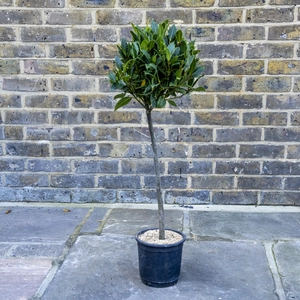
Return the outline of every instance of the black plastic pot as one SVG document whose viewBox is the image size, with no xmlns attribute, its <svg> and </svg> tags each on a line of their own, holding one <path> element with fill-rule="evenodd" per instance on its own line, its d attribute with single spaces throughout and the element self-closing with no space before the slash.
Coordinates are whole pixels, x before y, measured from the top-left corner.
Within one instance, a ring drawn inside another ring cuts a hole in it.
<svg viewBox="0 0 300 300">
<path fill-rule="evenodd" d="M 170 229 L 166 229 L 176 232 L 182 236 L 182 240 L 176 243 L 172 244 L 165 244 L 161 245 L 157 244 L 150 244 L 142 241 L 138 238 L 140 234 L 153 229 L 149 229 L 141 231 L 137 234 L 136 239 L 138 247 L 139 270 L 142 283 L 152 287 L 156 287 L 160 288 L 175 285 L 178 281 L 180 274 L 183 244 L 186 239 L 185 235 L 178 231 Z"/>
</svg>

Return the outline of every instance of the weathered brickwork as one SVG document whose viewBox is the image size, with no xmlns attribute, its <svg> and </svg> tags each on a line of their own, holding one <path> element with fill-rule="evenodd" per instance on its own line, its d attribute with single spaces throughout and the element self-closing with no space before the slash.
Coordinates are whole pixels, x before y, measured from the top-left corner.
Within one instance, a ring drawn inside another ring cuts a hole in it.
<svg viewBox="0 0 300 300">
<path fill-rule="evenodd" d="M 3 0 L 0 6 L 0 201 L 89 202 L 115 203 L 119 202 L 152 203 L 156 201 L 155 181 L 149 135 L 145 114 L 136 101 L 114 113 L 115 92 L 111 90 L 107 75 L 112 68 L 118 45 L 122 38 L 130 39 L 130 23 L 144 25 L 152 19 L 159 21 L 168 18 L 182 29 L 185 37 L 196 42 L 207 75 L 199 83 L 207 88 L 205 93 L 195 93 L 177 100 L 178 106 L 154 112 L 155 132 L 158 141 L 163 192 L 167 204 L 299 205 L 300 181 L 300 0 L 103 0 L 99 1 L 85 0 Z"/>
</svg>

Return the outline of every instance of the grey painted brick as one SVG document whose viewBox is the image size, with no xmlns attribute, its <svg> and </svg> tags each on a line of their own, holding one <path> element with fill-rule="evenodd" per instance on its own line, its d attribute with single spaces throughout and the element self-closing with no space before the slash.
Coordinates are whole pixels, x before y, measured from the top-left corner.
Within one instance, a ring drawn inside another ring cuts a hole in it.
<svg viewBox="0 0 300 300">
<path fill-rule="evenodd" d="M 64 28 L 52 27 L 43 27 L 39 26 L 38 28 L 34 27 L 25 27 L 21 29 L 21 40 L 24 42 L 44 42 L 42 43 L 49 42 L 65 42 L 66 40 L 66 35 L 65 30 Z"/>
<path fill-rule="evenodd" d="M 75 175 L 65 174 L 63 175 L 52 175 L 51 178 L 51 185 L 52 187 L 65 188 L 93 188 L 95 185 L 95 179 L 93 175 Z"/>
<path fill-rule="evenodd" d="M 162 189 L 186 189 L 187 187 L 187 178 L 182 176 L 170 175 L 164 175 L 162 176 L 161 177 L 161 183 Z M 156 186 L 156 181 L 155 176 L 145 176 L 144 178 L 144 182 L 145 188 L 155 188 Z"/>
<path fill-rule="evenodd" d="M 3 94 L 5 95 L 0 95 L 0 108 L 17 108 L 21 107 L 21 96 L 19 95 L 7 95 Z"/>
<path fill-rule="evenodd" d="M 103 28 L 90 29 L 86 28 L 72 28 L 71 31 L 71 37 L 72 35 L 71 41 L 94 42 L 116 42 L 117 40 L 117 36 L 116 29 L 112 28 L 107 28 L 105 27 Z"/>
<path fill-rule="evenodd" d="M 158 146 L 158 157 L 163 157 L 182 158 L 186 158 L 188 155 L 188 146 L 185 144 L 163 144 Z M 153 157 L 153 151 L 151 146 L 147 144 L 145 153 L 147 157 Z"/>
<path fill-rule="evenodd" d="M 284 145 L 275 145 L 257 144 L 251 145 L 245 144 L 241 144 L 240 147 L 239 157 L 244 158 L 283 158 L 285 149 Z"/>
<path fill-rule="evenodd" d="M 271 192 L 267 191 L 261 193 L 261 204 L 264 205 L 293 205 L 300 206 L 300 192 L 287 192 L 289 191 L 281 192 Z"/>
<path fill-rule="evenodd" d="M 152 159 L 150 160 L 140 160 L 135 160 L 131 159 L 129 160 L 122 160 L 121 163 L 122 174 L 155 174 L 154 169 L 154 163 Z M 164 166 L 161 162 L 160 165 L 160 170 L 161 174 L 164 173 Z"/>
<path fill-rule="evenodd" d="M 299 141 L 300 137 L 300 129 L 298 128 L 266 128 L 265 131 L 265 140 L 267 141 L 286 142 L 294 142 Z"/>
<path fill-rule="evenodd" d="M 285 190 L 298 190 L 299 192 L 300 188 L 300 177 L 287 177 L 289 178 L 285 178 L 284 187 Z"/>
<path fill-rule="evenodd" d="M 183 128 L 179 127 L 174 129 L 169 129 L 168 137 L 168 141 L 173 142 L 208 142 L 213 140 L 212 133 L 213 135 L 213 130 L 208 128 L 195 127 L 189 128 L 187 127 Z"/>
<path fill-rule="evenodd" d="M 51 114 L 52 124 L 61 124 L 59 125 L 66 124 L 90 124 L 94 123 L 94 114 L 93 112 L 79 111 L 53 111 Z"/>
<path fill-rule="evenodd" d="M 5 122 L 8 124 L 47 124 L 49 121 L 47 112 L 37 112 L 17 111 L 7 111 L 5 115 Z"/>
<path fill-rule="evenodd" d="M 4 133 L 5 139 L 10 140 L 22 140 L 23 138 L 23 127 L 21 126 L 5 126 L 4 129 Z"/>
<path fill-rule="evenodd" d="M 122 110 L 124 111 L 118 111 L 114 112 L 110 111 L 100 111 L 98 114 L 98 123 L 101 124 L 108 124 L 127 123 L 135 123 L 140 124 L 142 119 L 142 115 L 141 112 L 136 112 L 126 111 Z"/>
<path fill-rule="evenodd" d="M 72 11 L 72 10 L 67 12 L 57 11 L 45 11 L 45 18 L 46 24 L 53 25 L 88 25 L 92 24 L 92 17 L 90 12 L 88 11 Z"/>
<path fill-rule="evenodd" d="M 185 38 L 195 40 L 198 42 L 203 42 L 214 41 L 215 39 L 215 28 L 209 27 L 211 28 L 197 26 L 195 27 L 190 27 L 185 29 L 184 32 Z"/>
<path fill-rule="evenodd" d="M 223 24 L 230 23 L 241 23 L 242 21 L 242 15 L 243 11 L 239 8 L 240 9 L 217 9 L 201 10 L 197 10 L 196 13 L 196 23 L 205 24 L 214 24 L 219 23 Z"/>
<path fill-rule="evenodd" d="M 16 39 L 15 29 L 11 28 L 4 27 L 0 27 L 0 41 L 15 41 Z"/>
<path fill-rule="evenodd" d="M 94 46 L 91 44 L 78 45 L 74 44 L 64 44 L 60 45 L 51 45 L 49 46 L 50 50 L 50 57 L 52 58 L 56 57 L 57 58 L 93 58 L 94 56 Z"/>
<path fill-rule="evenodd" d="M 119 164 L 118 160 L 75 160 L 74 163 L 75 173 L 81 173 L 79 174 L 90 173 L 103 173 L 107 174 L 114 173 L 118 173 L 118 164 Z"/>
<path fill-rule="evenodd" d="M 217 129 L 216 134 L 217 132 L 217 136 L 216 140 L 219 142 L 225 142 L 254 141 L 260 141 L 261 139 L 261 128 L 237 128 L 239 129 L 232 128 L 234 129 Z"/>
<path fill-rule="evenodd" d="M 96 11 L 96 23 L 102 25 L 125 25 L 130 24 L 132 21 L 136 24 L 141 24 L 142 20 L 142 13 L 141 11 L 123 10 L 116 10 L 110 9 L 112 10 L 100 10 Z"/>
<path fill-rule="evenodd" d="M 119 204 L 120 203 L 157 203 L 157 195 L 156 190 L 128 190 L 130 191 L 124 190 L 122 190 L 118 192 L 118 196 L 117 196 Z"/>
<path fill-rule="evenodd" d="M 180 174 L 178 175 L 185 174 L 211 174 L 212 172 L 212 163 L 209 161 L 177 161 L 173 162 L 168 162 L 168 174 Z"/>
<path fill-rule="evenodd" d="M 294 9 L 289 7 L 289 8 L 264 9 L 258 8 L 248 9 L 246 15 L 246 21 L 252 23 L 268 23 L 289 22 L 293 22 L 294 18 Z"/>
<path fill-rule="evenodd" d="M 287 158 L 290 159 L 299 159 L 300 157 L 300 145 L 296 145 L 298 144 L 294 145 L 288 145 L 287 148 Z"/>
<path fill-rule="evenodd" d="M 24 171 L 25 169 L 25 163 L 24 159 L 15 159 L 1 158 L 0 161 L 0 170 L 1 172 L 14 171 Z"/>
<path fill-rule="evenodd" d="M 215 173 L 218 174 L 239 174 L 237 175 L 246 174 L 259 174 L 260 172 L 260 166 L 259 162 L 249 161 L 218 161 L 216 162 L 216 166 Z"/>
<path fill-rule="evenodd" d="M 117 175 L 116 175 L 112 175 L 108 176 L 100 176 L 98 180 L 98 187 L 100 188 L 115 189 L 140 189 L 141 187 L 140 176 Z"/>
<path fill-rule="evenodd" d="M 243 125 L 265 125 L 282 126 L 286 126 L 287 124 L 287 113 L 281 112 L 283 113 L 261 112 L 251 112 L 247 113 L 243 113 Z"/>
<path fill-rule="evenodd" d="M 238 180 L 237 185 L 238 189 L 257 190 L 278 190 L 282 189 L 282 178 L 273 176 L 267 177 L 258 176 L 255 176 L 251 177 L 239 177 Z"/>
<path fill-rule="evenodd" d="M 266 106 L 269 109 L 298 109 L 300 106 L 300 94 L 296 95 L 281 95 L 275 94 L 273 95 L 267 95 Z"/>
<path fill-rule="evenodd" d="M 248 41 L 257 40 L 261 40 L 265 38 L 265 28 L 262 26 L 236 27 L 238 26 L 234 27 L 220 27 L 218 30 L 218 35 L 217 39 L 220 41 L 243 41 L 250 40 Z"/>
<path fill-rule="evenodd" d="M 63 78 L 59 79 L 51 79 L 51 87 L 53 91 L 81 91 L 88 90 L 90 91 L 95 90 L 95 79 L 93 78 Z"/>
<path fill-rule="evenodd" d="M 192 157 L 199 158 L 232 158 L 236 156 L 236 149 L 235 145 L 226 145 L 215 144 L 211 145 L 193 145 L 192 150 Z"/>
<path fill-rule="evenodd" d="M 11 9 L 13 10 L 4 10 L 0 11 L 0 24 L 32 24 L 37 25 L 42 24 L 42 15 L 40 11 L 36 10 L 15 10 Z"/>
<path fill-rule="evenodd" d="M 17 201 L 38 202 L 52 202 L 56 203 L 63 202 L 70 202 L 71 197 L 70 194 L 70 190 L 59 189 L 43 188 L 27 187 L 23 187 L 25 188 L 19 189 L 13 188 L 16 193 L 14 199 L 19 200 Z M 0 193 L 0 200 L 1 198 L 1 191 Z"/>
<path fill-rule="evenodd" d="M 273 162 L 264 161 L 262 169 L 262 173 L 266 175 L 300 175 L 300 163 L 297 163 L 285 161 L 271 161 Z"/>
<path fill-rule="evenodd" d="M 146 20 L 149 21 L 154 20 L 157 22 L 161 22 L 165 20 L 165 19 L 169 19 L 171 24 L 176 22 L 176 20 L 181 20 L 185 24 L 191 24 L 192 22 L 192 12 L 190 9 L 184 10 L 180 10 L 177 9 L 173 10 L 158 10 L 146 11 Z"/>
<path fill-rule="evenodd" d="M 199 55 L 203 60 L 205 58 L 210 59 L 229 59 L 242 58 L 243 54 L 243 47 L 240 45 L 217 44 L 216 44 L 201 44 L 199 47 L 201 51 Z"/>
<path fill-rule="evenodd" d="M 26 127 L 27 140 L 50 140 L 55 141 L 66 140 L 70 140 L 70 128 L 46 128 L 28 127 L 27 129 Z"/>
<path fill-rule="evenodd" d="M 88 203 L 86 202 L 93 203 L 115 203 L 117 199 L 117 191 L 113 190 L 104 190 L 100 189 L 96 188 L 98 189 L 88 189 L 80 190 L 76 189 L 71 191 L 71 202 L 74 203 Z"/>
<path fill-rule="evenodd" d="M 22 58 L 37 57 L 39 58 L 46 57 L 46 49 L 45 45 L 26 45 L 22 44 L 18 45 L 12 44 L 0 44 L 0 57 L 12 58 L 17 57 Z"/>
<path fill-rule="evenodd" d="M 78 75 L 106 75 L 111 71 L 113 70 L 113 61 L 111 60 L 102 60 L 98 61 L 94 60 L 83 60 L 85 61 L 79 60 L 77 60 L 73 62 L 73 74 Z"/>
<path fill-rule="evenodd" d="M 28 170 L 34 172 L 67 172 L 71 171 L 70 161 L 66 160 L 67 159 L 62 160 L 58 159 L 29 159 L 28 162 Z"/>
<path fill-rule="evenodd" d="M 96 148 L 95 144 L 91 144 L 79 143 L 74 144 L 68 143 L 69 144 L 64 144 L 58 143 L 60 144 L 55 143 L 52 147 L 53 147 L 53 156 L 95 156 L 96 154 Z"/>
<path fill-rule="evenodd" d="M 271 44 L 267 43 L 267 44 L 263 43 L 255 44 L 249 44 L 247 45 L 246 58 L 254 59 L 261 58 L 289 58 L 293 57 L 293 44 L 289 44 L 282 42 L 279 44 Z"/>
<path fill-rule="evenodd" d="M 117 140 L 117 128 L 109 128 L 99 127 L 101 128 L 93 127 L 75 127 L 74 130 L 74 140 L 77 141 L 113 141 Z"/>
<path fill-rule="evenodd" d="M 232 176 L 215 176 L 207 175 L 209 176 L 202 175 L 204 176 L 197 175 L 199 176 L 191 176 L 191 187 L 194 189 L 229 189 L 233 188 L 233 181 L 234 181 Z"/>
<path fill-rule="evenodd" d="M 219 126 L 217 125 L 228 126 L 234 126 L 239 124 L 239 115 L 235 112 L 195 112 L 195 118 L 194 123 L 197 125 L 214 125 Z"/>
<path fill-rule="evenodd" d="M 169 204 L 189 205 L 204 204 L 209 204 L 210 200 L 210 194 L 208 190 L 190 191 L 183 191 L 177 190 L 179 191 L 166 191 L 165 201 Z"/>
<path fill-rule="evenodd" d="M 6 174 L 5 177 L 5 185 L 11 187 L 25 187 L 29 186 L 36 187 L 45 187 L 49 186 L 48 176 L 47 175 L 25 174 Z"/>
<path fill-rule="evenodd" d="M 67 61 L 63 60 L 25 60 L 24 63 L 24 73 L 29 74 L 45 74 L 43 75 L 52 74 L 69 74 L 69 65 Z"/>
<path fill-rule="evenodd" d="M 26 107 L 37 108 L 68 108 L 68 97 L 63 95 L 27 95 L 29 96 L 25 96 L 25 105 Z"/>
<path fill-rule="evenodd" d="M 257 204 L 257 192 L 245 191 L 239 192 L 227 191 L 224 191 L 220 192 L 214 192 L 212 195 L 212 202 L 213 204 L 234 205 L 253 205 Z"/>
<path fill-rule="evenodd" d="M 136 158 L 141 158 L 142 156 L 142 146 L 137 144 L 117 143 L 102 143 L 100 144 L 99 145 L 99 156 L 102 157 L 110 157 L 115 158 L 113 157 Z"/>
<path fill-rule="evenodd" d="M 189 125 L 191 122 L 191 116 L 189 112 L 185 112 L 169 111 L 168 112 L 164 111 L 154 111 L 156 112 L 152 114 L 153 123 L 156 124 L 172 124 Z"/>
<path fill-rule="evenodd" d="M 217 107 L 221 109 L 258 109 L 262 108 L 262 96 L 260 95 L 232 95 L 218 94 L 217 97 Z"/>
<path fill-rule="evenodd" d="M 48 88 L 46 79 L 26 78 L 21 78 L 16 77 L 12 78 L 4 78 L 3 80 L 3 84 L 2 89 L 5 90 L 10 91 L 31 92 L 44 92 L 48 91 Z"/>
<path fill-rule="evenodd" d="M 133 127 L 129 128 L 121 128 L 121 140 L 124 141 L 150 141 L 150 136 L 148 128 L 144 127 Z M 154 128 L 155 136 L 157 141 L 159 142 L 164 141 L 165 137 L 164 129 L 156 128 Z"/>
<path fill-rule="evenodd" d="M 98 109 L 102 108 L 111 109 L 114 107 L 115 101 L 111 95 L 105 94 L 97 94 L 93 95 L 80 95 L 74 96 L 72 102 L 72 106 L 75 108 L 93 108 Z"/>
<path fill-rule="evenodd" d="M 43 7 L 52 8 L 61 8 L 65 7 L 65 1 L 63 0 L 46 0 L 42 1 L 38 0 L 25 0 L 27 1 L 21 0 L 17 0 L 16 2 L 17 6 L 24 7 L 37 7 L 45 8 Z"/>
<path fill-rule="evenodd" d="M 15 143 L 9 142 L 7 143 L 6 144 L 6 151 L 8 155 L 17 156 L 39 157 L 44 157 L 49 156 L 49 144 L 47 143 L 39 143 L 39 144 L 28 142 L 21 142 Z"/>
</svg>

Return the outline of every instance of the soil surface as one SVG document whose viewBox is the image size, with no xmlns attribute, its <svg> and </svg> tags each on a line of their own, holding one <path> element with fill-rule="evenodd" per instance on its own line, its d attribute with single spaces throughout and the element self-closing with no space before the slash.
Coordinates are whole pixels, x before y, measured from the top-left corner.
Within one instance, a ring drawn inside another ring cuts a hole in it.
<svg viewBox="0 0 300 300">
<path fill-rule="evenodd" d="M 164 240 L 160 240 L 159 237 L 159 230 L 157 229 L 152 229 L 154 230 L 149 230 L 138 236 L 139 239 L 144 242 L 154 244 L 171 244 L 176 243 L 182 240 L 183 238 L 181 235 L 173 231 L 169 230 L 165 230 L 165 238 Z"/>
</svg>

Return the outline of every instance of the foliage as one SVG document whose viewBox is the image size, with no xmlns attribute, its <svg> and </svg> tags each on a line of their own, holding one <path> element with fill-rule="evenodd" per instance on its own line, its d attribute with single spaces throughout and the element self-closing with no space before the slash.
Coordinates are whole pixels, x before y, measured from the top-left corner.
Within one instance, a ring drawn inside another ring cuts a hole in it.
<svg viewBox="0 0 300 300">
<path fill-rule="evenodd" d="M 132 41 L 128 43 L 124 38 L 118 48 L 119 55 L 115 59 L 115 69 L 108 75 L 113 89 L 117 89 L 123 92 L 115 96 L 118 101 L 114 110 L 126 105 L 131 101 L 132 97 L 138 101 L 148 112 L 155 108 L 164 108 L 167 102 L 171 105 L 176 106 L 174 99 L 185 95 L 193 91 L 204 91 L 204 87 L 196 87 L 196 83 L 203 75 L 204 67 L 200 65 L 200 61 L 197 55 L 200 51 L 196 49 L 194 41 L 188 41 L 184 39 L 182 31 L 177 29 L 175 25 L 169 26 L 169 21 L 167 20 L 159 24 L 153 21 L 149 27 L 149 25 L 144 28 L 132 24 L 133 31 L 131 31 Z"/>
</svg>

